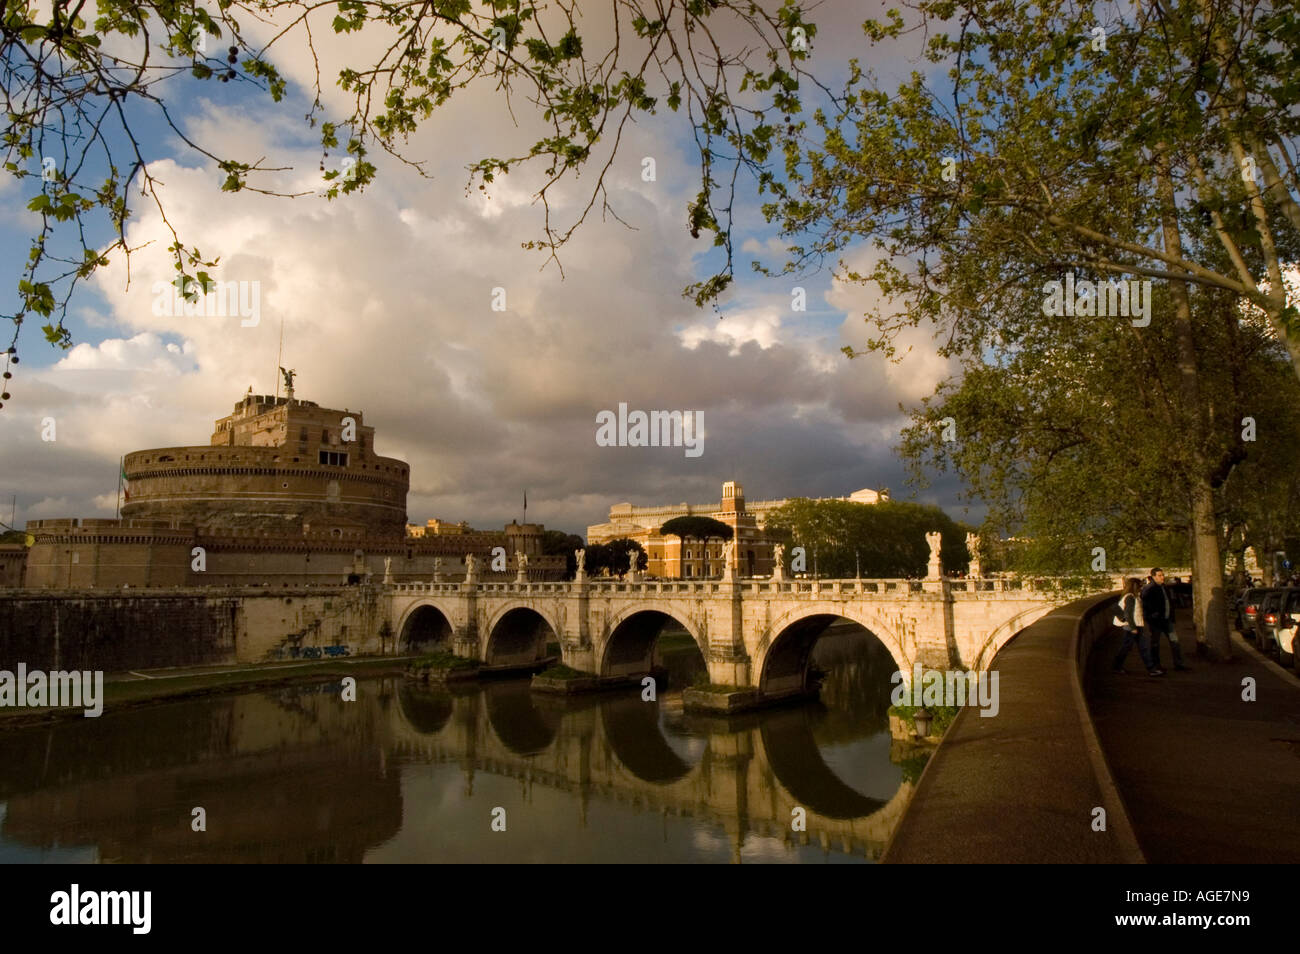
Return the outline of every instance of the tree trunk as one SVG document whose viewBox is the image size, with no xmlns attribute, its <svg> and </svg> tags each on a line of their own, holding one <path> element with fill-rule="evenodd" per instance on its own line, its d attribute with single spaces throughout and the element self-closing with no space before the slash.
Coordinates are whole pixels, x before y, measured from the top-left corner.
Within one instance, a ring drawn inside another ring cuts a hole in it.
<svg viewBox="0 0 1300 954">
<path fill-rule="evenodd" d="M 1192 489 L 1192 555 L 1193 619 L 1196 630 L 1198 654 L 1214 659 L 1223 659 L 1231 656 L 1231 644 L 1227 616 L 1227 599 L 1222 567 L 1220 546 L 1212 491 L 1207 480 L 1199 475 Z"/>
<path fill-rule="evenodd" d="M 1183 410 L 1190 433 L 1191 481 L 1190 498 L 1193 564 L 1193 616 L 1199 652 L 1220 660 L 1231 655 L 1231 645 L 1228 633 L 1218 529 L 1204 440 L 1208 424 L 1206 409 L 1200 395 L 1196 343 L 1187 282 L 1175 279 L 1170 282 L 1171 299 L 1174 307 L 1174 325 L 1178 347 L 1176 356 Z M 1182 257 L 1181 236 L 1177 220 L 1173 182 L 1169 169 L 1167 148 L 1161 143 L 1156 152 L 1157 193 L 1162 203 L 1161 217 L 1165 252 Z"/>
</svg>

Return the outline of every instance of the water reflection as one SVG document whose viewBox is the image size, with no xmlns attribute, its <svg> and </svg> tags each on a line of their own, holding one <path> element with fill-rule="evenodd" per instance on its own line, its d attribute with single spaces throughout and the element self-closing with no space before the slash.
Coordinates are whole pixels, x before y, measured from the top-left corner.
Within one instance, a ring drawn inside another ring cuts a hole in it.
<svg viewBox="0 0 1300 954">
<path fill-rule="evenodd" d="M 533 694 L 524 680 L 500 681 L 449 691 L 389 678 L 358 681 L 357 702 L 342 702 L 337 683 L 200 699 L 7 732 L 0 779 L 0 861 L 51 859 L 137 862 L 504 861 L 834 861 L 870 859 L 881 851 L 911 791 L 890 759 L 885 716 L 892 665 L 872 639 L 843 630 L 819 641 L 813 660 L 827 671 L 821 702 L 725 720 L 683 713 L 676 687 L 691 680 L 691 664 L 662 659 L 670 674 L 656 702 L 643 702 L 639 691 L 564 699 Z M 191 808 L 206 808 L 207 832 L 191 831 Z M 806 810 L 807 831 L 791 831 L 792 808 Z M 495 806 L 507 811 L 506 832 L 489 828 Z"/>
</svg>

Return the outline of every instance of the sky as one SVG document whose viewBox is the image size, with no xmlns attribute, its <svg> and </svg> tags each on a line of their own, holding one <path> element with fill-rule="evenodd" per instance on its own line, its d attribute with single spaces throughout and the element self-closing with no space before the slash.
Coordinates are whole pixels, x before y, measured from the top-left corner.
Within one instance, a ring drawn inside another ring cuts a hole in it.
<svg viewBox="0 0 1300 954">
<path fill-rule="evenodd" d="M 686 230 L 686 206 L 698 188 L 697 161 L 684 117 L 666 112 L 627 131 L 604 184 L 622 223 L 593 214 L 559 255 L 564 272 L 519 244 L 541 235 L 542 217 L 529 173 L 502 177 L 485 192 L 467 188 L 466 164 L 486 155 L 518 152 L 534 138 L 527 113 L 508 111 L 487 88 L 468 91 L 435 113 L 401 149 L 426 164 L 427 179 L 372 150 L 379 178 L 363 192 L 329 201 L 315 194 L 292 198 L 220 192 L 221 174 L 154 119 L 142 118 L 146 150 L 169 220 L 185 238 L 221 261 L 215 280 L 257 283 L 260 309 L 256 326 L 232 316 L 158 314 L 155 285 L 172 279 L 168 234 L 156 210 L 137 196 L 130 227 L 130 276 L 120 254 L 74 297 L 69 313 L 76 346 L 63 352 L 25 330 L 10 398 L 0 412 L 0 520 L 16 496 L 16 526 L 37 518 L 113 516 L 119 455 L 138 449 L 207 443 L 213 426 L 247 392 L 274 393 L 278 364 L 297 370 L 296 395 L 326 407 L 360 409 L 376 432 L 375 451 L 410 463 L 409 521 L 435 517 L 490 528 L 520 517 L 526 488 L 529 520 L 574 533 L 605 520 L 610 505 L 717 501 L 723 480 L 740 480 L 749 499 L 846 495 L 857 489 L 888 487 L 895 498 L 933 501 L 962 519 L 956 482 L 940 474 L 926 491 L 913 495 L 895 451 L 905 414 L 952 371 L 925 330 L 904 337 L 912 351 L 897 364 L 876 356 L 847 359 L 840 349 L 865 345 L 872 288 L 838 281 L 830 271 L 767 279 L 751 273 L 751 258 L 779 266 L 782 245 L 749 189 L 738 209 L 736 285 L 715 313 L 682 296 L 716 262 L 707 235 L 695 241 Z M 245 85 L 176 81 L 171 107 L 186 135 L 217 152 L 288 168 L 272 178 L 281 191 L 319 193 L 323 188 L 319 136 L 303 122 L 313 70 L 304 45 L 290 43 L 274 55 L 291 91 L 280 105 Z M 595 416 L 624 402 L 632 409 L 697 411 L 703 423 L 703 453 L 688 457 L 682 448 L 599 447 Z M 0 179 L 0 293 L 9 309 L 37 217 L 23 208 L 41 183 Z M 859 24 L 881 4 L 828 5 L 811 16 L 822 29 L 812 46 L 813 68 L 866 51 Z M 351 38 L 316 34 L 326 114 L 340 115 L 347 104 L 328 79 Z M 560 217 L 572 217 L 590 184 L 584 176 L 557 195 Z M 795 286 L 806 291 L 807 311 L 791 310 Z M 655 158 L 655 181 L 642 180 L 643 158 Z M 56 423 L 56 440 L 41 439 L 48 417 Z M 916 66 L 902 55 L 884 69 Z"/>
</svg>

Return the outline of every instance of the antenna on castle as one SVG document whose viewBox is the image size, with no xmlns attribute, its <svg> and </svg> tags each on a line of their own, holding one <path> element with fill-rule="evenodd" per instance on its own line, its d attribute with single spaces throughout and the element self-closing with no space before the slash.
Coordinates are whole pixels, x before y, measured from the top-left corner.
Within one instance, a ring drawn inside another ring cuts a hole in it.
<svg viewBox="0 0 1300 954">
<path fill-rule="evenodd" d="M 282 362 L 283 339 L 284 321 L 284 315 L 281 311 L 279 334 L 279 344 L 277 354 L 277 371 L 283 371 Z M 275 393 L 276 403 L 278 403 L 280 380 L 276 375 L 276 389 Z"/>
</svg>

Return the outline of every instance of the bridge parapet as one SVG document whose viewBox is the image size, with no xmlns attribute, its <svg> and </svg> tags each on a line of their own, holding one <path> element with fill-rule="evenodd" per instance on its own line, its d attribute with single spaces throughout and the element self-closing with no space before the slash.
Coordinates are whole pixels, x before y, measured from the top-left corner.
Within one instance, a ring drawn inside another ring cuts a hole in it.
<svg viewBox="0 0 1300 954">
<path fill-rule="evenodd" d="M 740 577 L 731 582 L 716 580 L 647 580 L 635 582 L 621 580 L 589 579 L 582 581 L 479 581 L 473 584 L 458 582 L 431 583 L 417 582 L 390 584 L 391 592 L 402 594 L 457 594 L 474 585 L 480 594 L 571 594 L 583 592 L 598 596 L 645 594 L 676 596 L 707 596 L 721 594 L 798 596 L 802 594 L 856 596 L 907 596 L 924 593 L 947 593 L 953 596 L 1012 592 L 1019 598 L 1035 594 L 1056 596 L 1070 589 L 1063 580 L 1049 578 L 1037 579 L 944 579 L 940 580 L 847 578 L 843 579 L 775 580 L 768 578 Z"/>
</svg>

